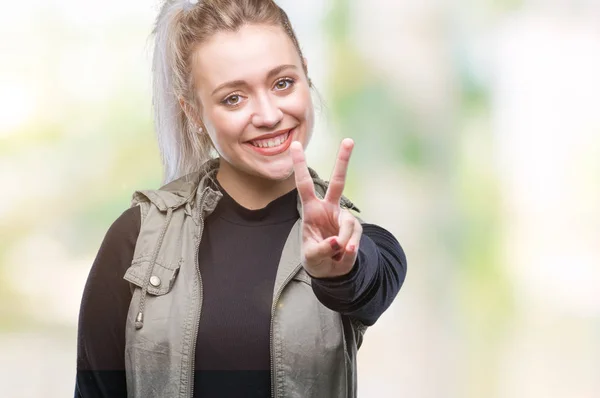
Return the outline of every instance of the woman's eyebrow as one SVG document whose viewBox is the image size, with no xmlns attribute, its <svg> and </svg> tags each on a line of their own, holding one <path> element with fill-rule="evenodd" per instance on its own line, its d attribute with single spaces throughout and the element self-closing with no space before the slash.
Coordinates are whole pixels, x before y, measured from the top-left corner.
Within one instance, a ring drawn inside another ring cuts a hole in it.
<svg viewBox="0 0 600 398">
<path fill-rule="evenodd" d="M 282 72 L 283 70 L 288 69 L 297 69 L 297 66 L 295 65 L 289 64 L 285 64 L 274 68 L 267 74 L 267 79 L 269 79 Z"/>
<path fill-rule="evenodd" d="M 243 80 L 235 80 L 228 82 L 224 83 L 215 88 L 211 95 L 213 95 L 219 91 L 225 88 L 231 88 L 248 84 Z M 269 71 L 267 75 L 267 79 L 269 79 L 280 73 L 284 70 L 289 69 L 298 69 L 296 65 L 289 64 L 285 64 L 276 67 Z"/>
</svg>

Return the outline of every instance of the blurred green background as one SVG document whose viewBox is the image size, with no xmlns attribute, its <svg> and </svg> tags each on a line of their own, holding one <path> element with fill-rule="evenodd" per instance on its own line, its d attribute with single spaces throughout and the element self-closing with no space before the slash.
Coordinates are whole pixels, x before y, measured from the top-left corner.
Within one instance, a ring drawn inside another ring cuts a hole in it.
<svg viewBox="0 0 600 398">
<path fill-rule="evenodd" d="M 590 398 L 600 396 L 600 115 L 600 1 L 469 1 L 345 0 L 279 1 L 295 27 L 309 65 L 319 117 L 308 153 L 310 163 L 324 178 L 329 175 L 340 139 L 351 136 L 356 142 L 346 194 L 362 209 L 365 220 L 384 226 L 395 234 L 407 253 L 409 268 L 406 283 L 393 305 L 368 332 L 359 354 L 359 397 L 499 397 L 557 397 Z M 151 117 L 149 34 L 159 3 L 139 0 L 89 3 L 64 0 L 14 2 L 0 16 L 0 185 L 0 383 L 3 397 L 72 397 L 75 368 L 76 323 L 82 290 L 93 259 L 110 224 L 128 207 L 133 190 L 160 187 L 161 168 Z"/>
</svg>

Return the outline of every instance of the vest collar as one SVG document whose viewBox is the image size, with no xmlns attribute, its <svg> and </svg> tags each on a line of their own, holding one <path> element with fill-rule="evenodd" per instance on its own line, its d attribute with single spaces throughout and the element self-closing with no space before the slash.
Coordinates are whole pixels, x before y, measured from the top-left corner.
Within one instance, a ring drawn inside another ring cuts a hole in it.
<svg viewBox="0 0 600 398">
<path fill-rule="evenodd" d="M 191 214 L 191 210 L 194 206 L 194 203 L 202 203 L 204 194 L 205 196 L 203 206 L 205 211 L 211 212 L 216 205 L 222 194 L 210 188 L 209 180 L 216 177 L 216 172 L 218 171 L 220 159 L 214 158 L 206 162 L 196 171 L 181 177 L 163 186 L 157 190 L 142 190 L 134 192 L 131 202 L 131 206 L 135 206 L 142 201 L 149 201 L 155 205 L 161 212 L 166 212 L 169 208 L 173 210 L 181 206 L 185 205 L 186 211 Z M 314 170 L 309 167 L 309 172 L 313 180 L 317 197 L 323 198 L 327 190 L 328 182 L 322 180 Z M 361 212 L 351 201 L 342 196 L 341 205 L 347 208 Z M 301 218 L 303 214 L 299 194 L 298 197 L 298 211 Z M 200 209 L 197 207 L 194 219 L 198 220 Z"/>
</svg>

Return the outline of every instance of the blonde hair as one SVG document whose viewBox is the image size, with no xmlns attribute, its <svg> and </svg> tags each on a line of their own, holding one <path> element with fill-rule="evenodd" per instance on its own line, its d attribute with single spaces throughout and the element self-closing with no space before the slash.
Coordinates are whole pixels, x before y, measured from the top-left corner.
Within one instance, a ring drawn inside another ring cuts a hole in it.
<svg viewBox="0 0 600 398">
<path fill-rule="evenodd" d="M 163 167 L 163 183 L 167 183 L 182 176 L 195 171 L 208 160 L 214 157 L 212 144 L 206 131 L 200 132 L 202 126 L 198 126 L 188 116 L 180 103 L 180 98 L 192 107 L 192 111 L 197 112 L 197 101 L 194 94 L 194 86 L 191 70 L 193 48 L 219 31 L 236 31 L 245 24 L 265 24 L 282 27 L 293 43 L 302 59 L 302 53 L 295 34 L 287 15 L 273 0 L 166 0 L 160 10 L 152 33 L 154 37 L 154 50 L 152 62 L 153 84 L 153 101 L 154 121 Z"/>
</svg>

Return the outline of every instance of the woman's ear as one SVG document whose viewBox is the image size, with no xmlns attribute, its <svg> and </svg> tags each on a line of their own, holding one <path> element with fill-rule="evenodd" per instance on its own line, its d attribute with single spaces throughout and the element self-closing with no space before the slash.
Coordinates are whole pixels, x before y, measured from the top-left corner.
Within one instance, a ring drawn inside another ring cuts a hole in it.
<svg viewBox="0 0 600 398">
<path fill-rule="evenodd" d="M 183 97 L 179 97 L 179 102 L 181 107 L 188 119 L 188 120 L 192 121 L 193 125 L 195 126 L 199 133 L 205 132 L 204 124 L 202 123 L 201 119 L 198 114 L 198 113 Z"/>
</svg>

